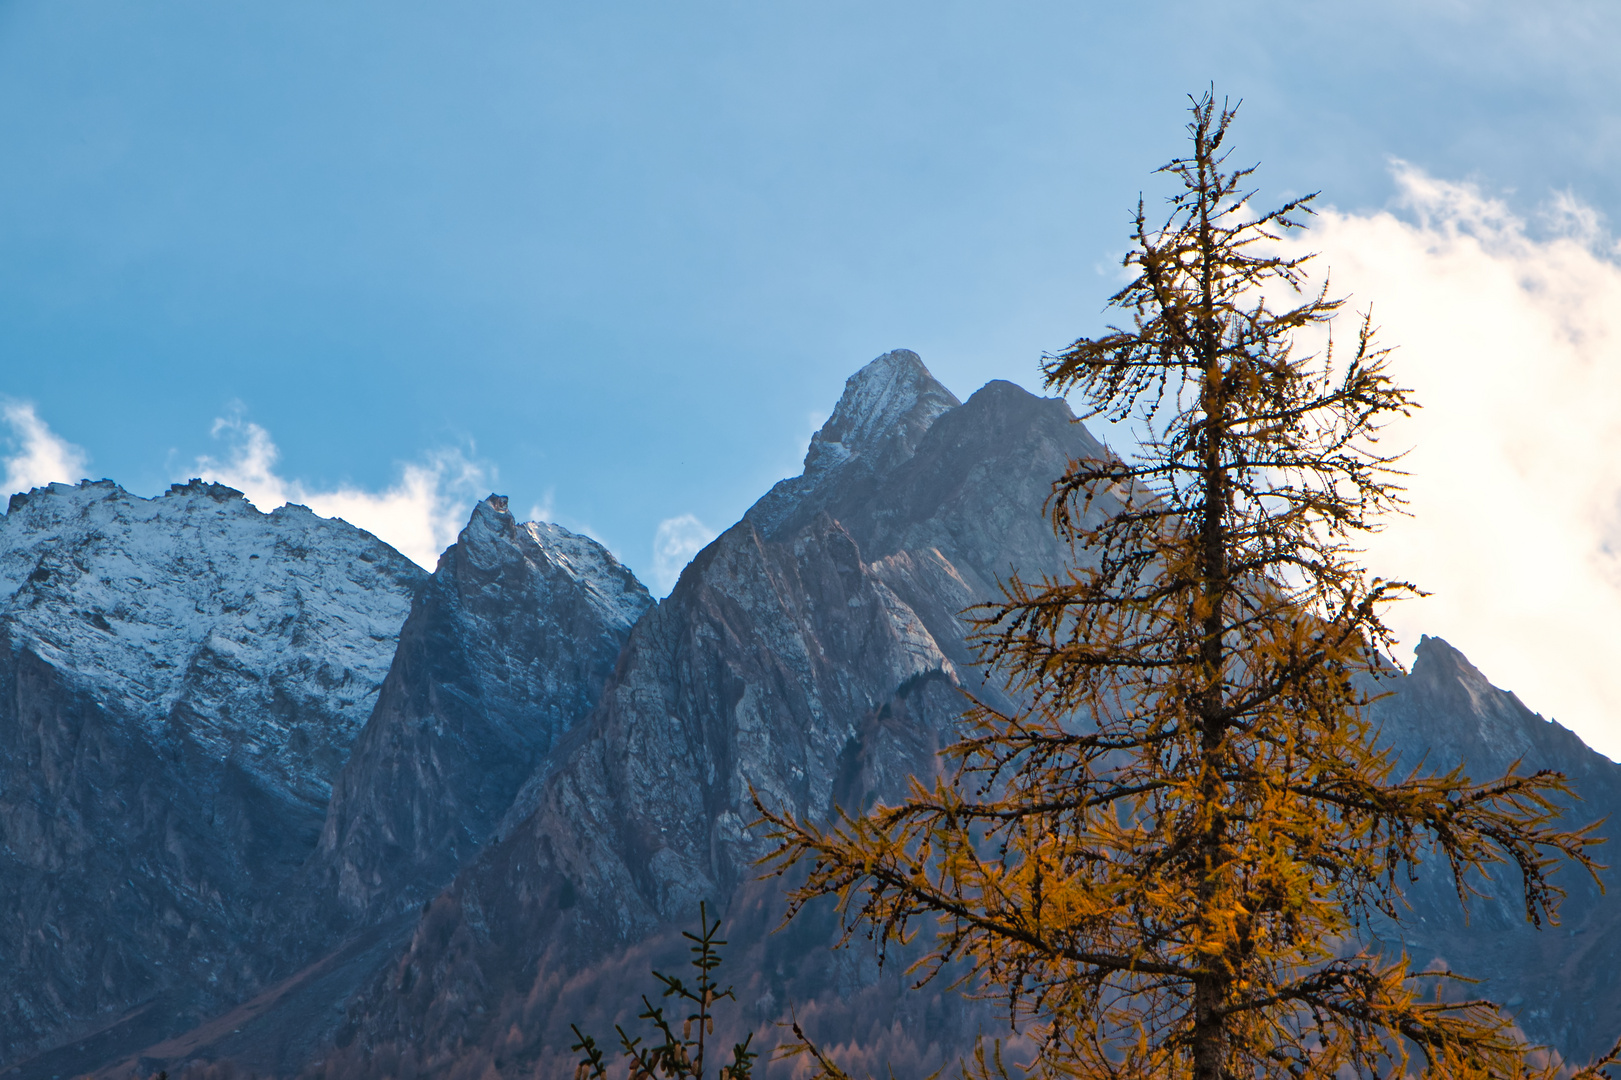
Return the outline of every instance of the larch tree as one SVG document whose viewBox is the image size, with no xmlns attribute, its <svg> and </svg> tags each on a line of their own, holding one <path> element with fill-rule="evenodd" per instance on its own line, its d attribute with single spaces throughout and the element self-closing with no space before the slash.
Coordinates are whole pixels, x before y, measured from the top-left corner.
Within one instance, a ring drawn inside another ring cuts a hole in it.
<svg viewBox="0 0 1621 1080">
<path fill-rule="evenodd" d="M 775 868 L 809 867 L 789 907 L 836 895 L 848 934 L 864 928 L 882 945 L 933 933 L 921 978 L 958 962 L 978 992 L 1001 1000 L 1040 1048 L 1025 1068 L 1039 1076 L 1217 1080 L 1421 1075 L 1450 1078 L 1552 1076 L 1556 1066 L 1521 1039 L 1508 1017 L 1451 972 L 1424 970 L 1371 944 L 1370 920 L 1404 918 L 1403 888 L 1419 871 L 1448 873 L 1465 908 L 1489 877 L 1519 890 L 1527 920 L 1555 923 L 1562 892 L 1551 876 L 1562 862 L 1595 874 L 1593 829 L 1562 826 L 1563 775 L 1519 770 L 1481 783 L 1458 769 L 1399 774 L 1367 717 L 1393 641 L 1380 609 L 1413 588 L 1371 576 L 1359 565 L 1357 539 L 1402 505 L 1398 458 L 1378 445 L 1381 426 L 1412 408 L 1363 315 L 1352 348 L 1333 349 L 1330 323 L 1343 307 L 1278 242 L 1309 215 L 1310 196 L 1261 214 L 1250 203 L 1251 168 L 1229 168 L 1225 145 L 1233 111 L 1207 94 L 1192 104 L 1189 152 L 1161 169 L 1180 184 L 1160 225 L 1138 203 L 1126 284 L 1110 301 L 1126 323 L 1045 359 L 1045 386 L 1084 402 L 1084 415 L 1133 422 L 1144 435 L 1134 458 L 1073 461 L 1048 502 L 1052 526 L 1076 553 L 1065 574 L 1007 581 L 1002 601 L 977 611 L 979 647 L 1024 706 L 1008 713 L 974 702 L 940 780 L 915 784 L 903 804 L 819 824 L 761 806 L 776 841 Z M 1602 1076 L 1615 1052 L 1576 1074 Z"/>
</svg>

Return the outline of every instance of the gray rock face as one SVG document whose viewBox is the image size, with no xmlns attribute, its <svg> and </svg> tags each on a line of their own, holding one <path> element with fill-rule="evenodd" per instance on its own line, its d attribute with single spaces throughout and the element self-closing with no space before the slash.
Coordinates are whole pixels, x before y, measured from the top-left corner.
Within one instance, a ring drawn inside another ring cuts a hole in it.
<svg viewBox="0 0 1621 1080">
<path fill-rule="evenodd" d="M 137 498 L 106 481 L 44 488 L 13 497 L 0 527 L 0 1062 L 10 1063 L 48 1046 L 116 1027 L 161 1033 L 253 989 L 268 973 L 257 925 L 315 845 L 332 779 L 374 702 L 421 571 L 387 545 L 356 528 L 291 506 L 263 515 L 230 488 L 193 482 L 156 499 Z"/>
<path fill-rule="evenodd" d="M 933 986 L 918 994 L 861 948 L 829 953 L 837 928 L 828 910 L 814 907 L 777 935 L 781 883 L 750 879 L 762 841 L 750 832 L 747 791 L 814 817 L 899 794 L 909 774 L 928 775 L 963 703 L 953 687 L 976 674 L 960 612 L 990 597 L 1011 565 L 1027 576 L 1058 570 L 1070 556 L 1050 534 L 1040 508 L 1067 459 L 1102 451 L 1059 401 L 1041 401 L 1008 384 L 991 384 L 960 406 L 919 376 L 910 354 L 889 354 L 854 377 L 800 477 L 783 483 L 694 560 L 672 595 L 637 627 L 596 711 L 555 753 L 490 846 L 427 911 L 398 963 L 351 1006 L 347 1028 L 320 1067 L 323 1075 L 568 1075 L 571 1021 L 605 1032 L 634 1016 L 633 996 L 651 965 L 674 971 L 699 898 L 725 911 L 745 1025 L 766 1033 L 792 1004 L 826 1043 L 852 1048 L 877 1072 L 886 1062 L 922 1075 L 962 1052 L 989 1014 Z M 1573 881 L 1565 929 L 1535 932 L 1510 903 L 1484 901 L 1465 925 L 1445 879 L 1430 873 L 1415 888 L 1407 943 L 1481 975 L 1518 1006 L 1525 1031 L 1581 1055 L 1606 1046 L 1621 1010 L 1620 905 Z M 1619 769 L 1494 687 L 1443 642 L 1431 639 L 1379 709 L 1387 739 L 1440 765 L 1463 759 L 1481 776 L 1498 774 L 1513 758 L 1566 771 L 1590 799 L 1581 809 L 1597 816 L 1621 799 Z M 868 403 L 903 425 L 894 439 L 860 420 Z"/>
<path fill-rule="evenodd" d="M 1472 901 L 1467 918 L 1460 910 L 1446 867 L 1434 861 L 1408 894 L 1414 912 L 1399 931 L 1387 927 L 1380 931 L 1392 946 L 1404 946 L 1418 963 L 1435 962 L 1484 981 L 1480 992 L 1507 1005 L 1526 1035 L 1581 1063 L 1610 1048 L 1621 1031 L 1621 901 L 1614 872 L 1606 874 L 1607 896 L 1585 875 L 1567 868 L 1555 876 L 1567 894 L 1559 925 L 1539 929 L 1529 924 L 1519 901 L 1520 877 L 1512 867 L 1499 868 L 1492 881 L 1474 883 L 1489 895 Z M 1586 747 L 1574 733 L 1533 713 L 1513 694 L 1497 688 L 1460 653 L 1440 638 L 1426 638 L 1418 647 L 1411 674 L 1394 682 L 1392 695 L 1374 706 L 1385 741 L 1398 749 L 1401 770 L 1426 762 L 1431 769 L 1461 763 L 1475 780 L 1495 779 L 1518 760 L 1523 771 L 1550 768 L 1565 773 L 1579 798 L 1568 806 L 1565 818 L 1571 827 L 1607 818 L 1599 833 L 1613 838 L 1598 853 L 1599 861 L 1615 865 L 1616 822 L 1621 822 L 1621 766 Z"/>
<path fill-rule="evenodd" d="M 970 654 L 960 610 L 989 597 L 1011 561 L 1056 570 L 1061 552 L 1040 517 L 1041 505 L 1066 460 L 1098 448 L 1061 402 L 1038 399 L 1007 383 L 992 384 L 959 406 L 910 353 L 891 353 L 858 373 L 808 455 L 805 476 L 780 486 L 696 558 L 670 596 L 637 625 L 594 713 L 561 745 L 520 804 L 525 810 L 426 913 L 404 958 L 354 1008 L 344 1047 L 326 1059 L 329 1074 L 388 1073 L 405 1065 L 477 1070 L 497 1056 L 519 1071 L 537 1063 L 562 1070 L 570 1020 L 606 1023 L 641 976 L 632 960 L 673 946 L 702 899 L 754 917 L 732 942 L 757 958 L 754 995 L 772 1020 L 792 1001 L 855 1021 L 859 1012 L 899 1019 L 911 1003 L 860 953 L 828 953 L 834 930 L 823 914 L 769 939 L 776 888 L 753 883 L 752 862 L 764 851 L 749 793 L 816 817 L 899 794 L 912 773 L 928 774 L 964 703 L 956 688 Z M 965 1024 L 962 1002 L 934 998 L 934 1026 L 937 1043 Z"/>
<path fill-rule="evenodd" d="M 311 894 L 334 900 L 348 916 L 365 921 L 413 906 L 440 889 L 486 838 L 545 753 L 596 703 L 634 621 L 653 603 L 644 586 L 599 544 L 549 523 L 516 524 L 500 496 L 482 501 L 414 604 L 376 708 L 336 784 L 311 876 Z"/>
</svg>

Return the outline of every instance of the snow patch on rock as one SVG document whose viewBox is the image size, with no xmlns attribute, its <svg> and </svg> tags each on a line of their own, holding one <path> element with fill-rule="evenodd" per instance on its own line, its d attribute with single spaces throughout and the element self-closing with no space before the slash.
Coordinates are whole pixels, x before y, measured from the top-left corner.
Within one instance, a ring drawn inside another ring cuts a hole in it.
<svg viewBox="0 0 1621 1080">
<path fill-rule="evenodd" d="M 530 522 L 521 526 L 554 563 L 571 575 L 594 600 L 610 624 L 627 630 L 651 604 L 647 592 L 632 572 L 596 541 L 550 522 Z"/>
</svg>

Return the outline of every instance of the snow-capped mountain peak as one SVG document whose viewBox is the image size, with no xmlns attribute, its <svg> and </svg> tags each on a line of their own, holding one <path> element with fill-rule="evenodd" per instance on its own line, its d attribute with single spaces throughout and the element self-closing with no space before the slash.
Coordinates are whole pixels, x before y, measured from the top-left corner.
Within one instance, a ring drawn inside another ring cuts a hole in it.
<svg viewBox="0 0 1621 1080">
<path fill-rule="evenodd" d="M 210 756 L 230 758 L 270 789 L 316 804 L 324 803 L 332 776 L 371 709 L 422 571 L 393 548 L 358 528 L 292 504 L 263 514 L 233 488 L 198 481 L 174 485 L 162 497 L 143 498 L 106 481 L 53 485 L 13 496 L 0 525 L 0 623 L 12 649 L 27 648 L 70 678 L 107 710 L 157 734 L 176 724 Z"/>
</svg>

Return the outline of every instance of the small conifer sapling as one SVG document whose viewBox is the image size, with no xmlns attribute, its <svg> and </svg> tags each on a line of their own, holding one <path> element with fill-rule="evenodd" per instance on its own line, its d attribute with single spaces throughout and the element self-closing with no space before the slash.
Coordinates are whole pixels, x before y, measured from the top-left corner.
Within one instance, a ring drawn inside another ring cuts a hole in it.
<svg viewBox="0 0 1621 1080">
<path fill-rule="evenodd" d="M 723 1000 L 737 1001 L 732 988 L 720 989 L 714 975 L 721 962 L 719 948 L 727 943 L 718 937 L 720 919 L 708 920 L 706 903 L 700 902 L 699 933 L 683 932 L 683 936 L 693 942 L 691 966 L 698 972 L 695 983 L 654 971 L 653 978 L 663 986 L 661 998 L 674 998 L 677 1009 L 688 1011 L 680 1020 L 665 1015 L 665 1006 L 653 1004 L 645 994 L 641 998 L 644 1008 L 638 1017 L 652 1028 L 651 1036 L 632 1036 L 616 1024 L 621 1054 L 627 1064 L 626 1080 L 707 1080 L 709 1038 L 714 1035 L 714 1005 Z M 570 1025 L 578 1041 L 570 1049 L 582 1055 L 576 1067 L 575 1080 L 607 1080 L 611 1062 L 593 1037 Z M 750 1080 L 757 1055 L 751 1048 L 753 1033 L 732 1048 L 732 1061 L 713 1070 L 716 1080 Z"/>
</svg>

